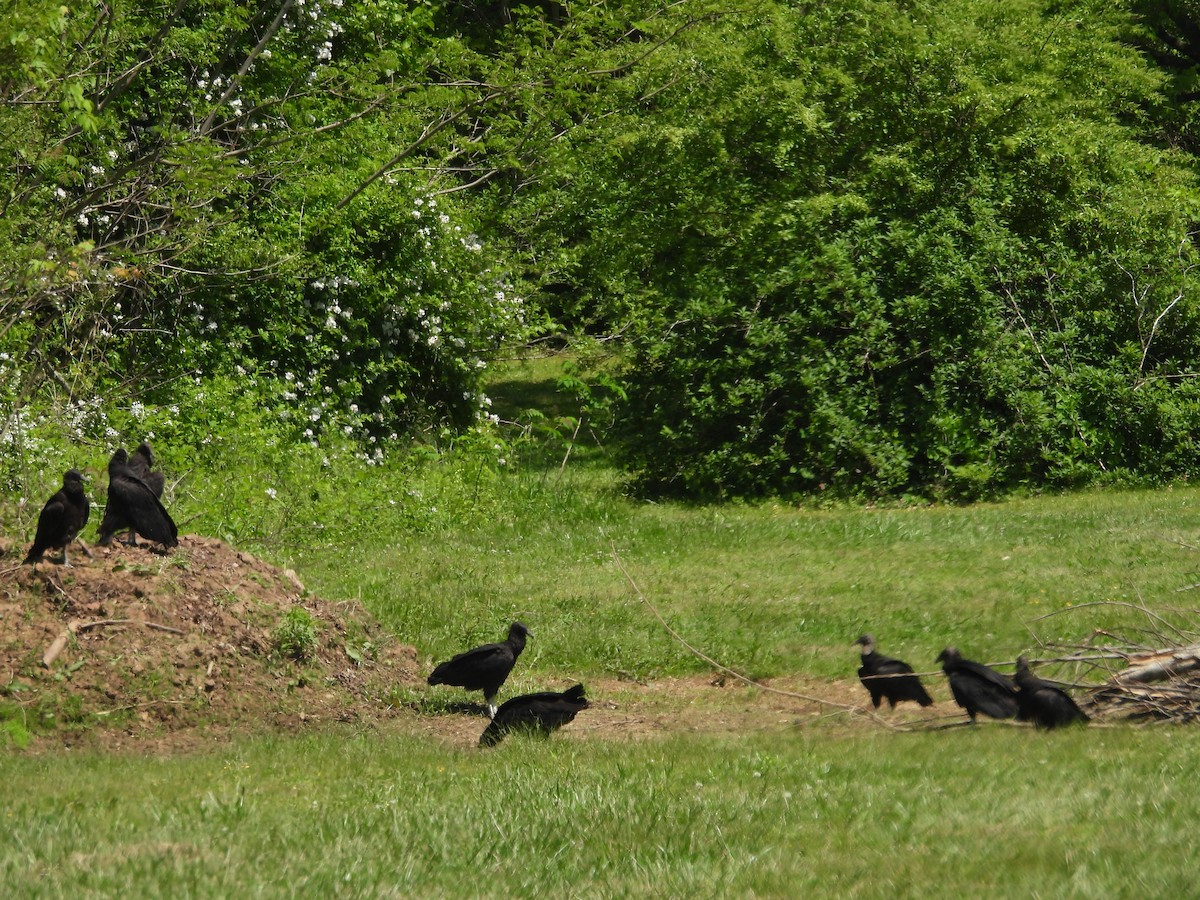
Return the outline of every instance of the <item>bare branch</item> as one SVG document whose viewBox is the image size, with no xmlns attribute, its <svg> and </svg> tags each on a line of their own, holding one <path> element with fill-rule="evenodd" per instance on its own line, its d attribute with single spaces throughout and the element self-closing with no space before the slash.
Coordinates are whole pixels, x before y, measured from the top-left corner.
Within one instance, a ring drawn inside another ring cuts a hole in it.
<svg viewBox="0 0 1200 900">
<path fill-rule="evenodd" d="M 229 82 L 200 127 L 198 133 L 203 136 L 209 133 L 212 129 L 217 113 L 239 88 L 242 80 L 265 48 L 268 42 L 274 37 L 295 0 L 283 0 L 279 10 L 273 21 L 267 27 L 262 36 L 243 61 L 236 74 L 230 78 Z"/>
</svg>

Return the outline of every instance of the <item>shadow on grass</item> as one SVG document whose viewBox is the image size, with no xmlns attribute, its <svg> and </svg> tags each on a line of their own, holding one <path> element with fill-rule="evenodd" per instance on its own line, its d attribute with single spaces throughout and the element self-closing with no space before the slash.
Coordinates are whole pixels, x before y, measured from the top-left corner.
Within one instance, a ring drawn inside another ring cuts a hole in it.
<svg viewBox="0 0 1200 900">
<path fill-rule="evenodd" d="M 610 463 L 599 433 L 582 409 L 580 398 L 572 391 L 561 386 L 560 382 L 567 361 L 560 357 L 531 359 L 511 364 L 495 380 L 487 382 L 486 391 L 492 401 L 491 410 L 516 433 L 533 438 L 523 443 L 520 460 L 528 470 L 550 472 L 561 468 L 568 459 L 575 465 L 596 469 L 607 467 Z"/>
<path fill-rule="evenodd" d="M 450 700 L 438 697 L 422 696 L 408 701 L 406 706 L 423 715 L 436 716 L 467 715 L 481 717 L 485 719 L 490 719 L 490 712 L 484 703 L 459 700 Z"/>
<path fill-rule="evenodd" d="M 557 378 L 528 379 L 520 377 L 513 377 L 491 382 L 487 386 L 487 394 L 492 400 L 492 410 L 503 419 L 510 421 L 523 421 L 531 410 L 551 419 L 566 417 L 579 417 L 580 405 L 578 398 L 560 388 Z"/>
</svg>

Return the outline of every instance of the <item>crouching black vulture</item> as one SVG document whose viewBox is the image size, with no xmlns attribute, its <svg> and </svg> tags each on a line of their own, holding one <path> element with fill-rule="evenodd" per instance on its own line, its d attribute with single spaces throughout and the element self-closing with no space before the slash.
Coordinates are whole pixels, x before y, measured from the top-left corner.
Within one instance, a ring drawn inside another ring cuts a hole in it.
<svg viewBox="0 0 1200 900">
<path fill-rule="evenodd" d="M 178 542 L 177 527 L 151 486 L 136 475 L 125 449 L 119 448 L 112 456 L 108 465 L 109 483 L 106 510 L 99 529 L 99 543 L 106 545 L 119 530 L 130 529 L 130 544 L 134 543 L 136 534 L 168 547 L 174 547 Z"/>
<path fill-rule="evenodd" d="M 506 641 L 483 645 L 463 652 L 436 666 L 427 679 L 429 685 L 443 684 L 460 687 L 469 691 L 478 690 L 483 691 L 490 717 L 498 714 L 494 699 L 513 668 L 526 643 L 526 639 L 530 632 L 521 622 L 514 622 L 510 627 Z"/>
<path fill-rule="evenodd" d="M 968 714 L 973 724 L 979 712 L 996 719 L 1012 718 L 1017 712 L 1016 696 L 1010 681 L 1004 676 L 983 664 L 963 658 L 956 647 L 946 647 L 936 659 L 942 664 L 955 700 Z"/>
<path fill-rule="evenodd" d="M 62 565 L 70 566 L 67 550 L 89 519 L 90 507 L 84 490 L 82 476 L 79 471 L 72 469 L 64 474 L 62 487 L 44 505 L 39 515 L 35 539 L 23 562 L 35 565 L 48 549 L 62 548 Z"/>
<path fill-rule="evenodd" d="M 933 701 L 912 669 L 906 662 L 879 654 L 875 649 L 875 641 L 871 634 L 863 634 L 854 643 L 862 646 L 861 655 L 861 666 L 858 670 L 858 677 L 869 693 L 874 707 L 878 709 L 883 698 L 887 699 L 890 708 L 903 701 L 913 701 L 924 707 L 931 705 Z"/>
<path fill-rule="evenodd" d="M 152 449 L 148 442 L 143 441 L 128 459 L 128 467 L 131 474 L 142 481 L 160 501 L 165 487 L 165 477 L 162 472 L 154 469 L 155 460 Z M 130 545 L 136 545 L 136 531 L 131 525 L 128 532 L 127 541 Z"/>
<path fill-rule="evenodd" d="M 488 747 L 498 744 L 510 731 L 523 731 L 541 734 L 546 736 L 574 719 L 578 712 L 589 707 L 583 684 L 577 684 L 563 692 L 540 692 L 515 697 L 502 704 L 480 737 L 479 746 Z"/>
<path fill-rule="evenodd" d="M 1018 708 L 1017 719 L 1033 722 L 1037 727 L 1049 729 L 1078 722 L 1085 723 L 1090 719 L 1068 694 L 1054 685 L 1034 675 L 1025 656 L 1019 656 L 1017 662 L 1017 667 L 1014 679 L 1017 688 L 1016 697 Z"/>
</svg>

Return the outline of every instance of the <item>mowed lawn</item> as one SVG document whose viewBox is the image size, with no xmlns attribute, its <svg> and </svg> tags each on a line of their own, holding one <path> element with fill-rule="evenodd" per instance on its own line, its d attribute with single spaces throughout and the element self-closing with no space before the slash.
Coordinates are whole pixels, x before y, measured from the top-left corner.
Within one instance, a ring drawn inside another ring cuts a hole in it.
<svg viewBox="0 0 1200 900">
<path fill-rule="evenodd" d="M 11 896 L 559 896 L 1102 897 L 1189 896 L 1200 872 L 1187 840 L 1195 818 L 1200 733 L 1192 727 L 1100 723 L 1055 734 L 994 724 L 903 733 L 844 716 L 737 734 L 694 731 L 636 736 L 586 731 L 586 714 L 548 742 L 514 738 L 492 752 L 396 726 L 250 738 L 184 753 L 133 755 L 35 748 L 0 755 L 0 781 L 5 787 L 0 885 Z M 330 598 L 359 598 L 427 663 L 481 640 L 497 640 L 515 617 L 534 632 L 513 679 L 518 690 L 579 680 L 654 679 L 707 671 L 657 620 L 649 602 L 681 636 L 718 660 L 753 677 L 794 676 L 814 681 L 854 678 L 853 638 L 870 628 L 883 652 L 903 656 L 925 672 L 947 642 L 989 663 L 1008 661 L 1045 641 L 1080 642 L 1098 629 L 1155 642 L 1163 621 L 1195 629 L 1200 491 L 1188 487 L 1150 491 L 1097 491 L 967 507 L 797 509 L 779 505 L 701 508 L 633 503 L 571 469 L 550 485 L 514 473 L 511 500 L 472 527 L 383 532 L 375 542 L 289 558 L 312 589 Z M 946 684 L 936 675 L 930 689 L 944 701 Z"/>
<path fill-rule="evenodd" d="M 460 896 L 1183 897 L 1193 895 L 1197 864 L 1187 836 L 1195 819 L 1200 733 L 1184 728 L 1074 730 L 1058 734 L 994 726 L 912 734 L 806 729 L 784 734 L 712 737 L 679 735 L 634 742 L 572 740 L 566 733 L 549 742 L 511 742 L 491 752 L 458 749 L 404 734 L 281 736 L 172 758 L 58 753 L 4 759 L 5 802 L 0 870 L 6 896 L 273 897 L 437 897 Z"/>
</svg>

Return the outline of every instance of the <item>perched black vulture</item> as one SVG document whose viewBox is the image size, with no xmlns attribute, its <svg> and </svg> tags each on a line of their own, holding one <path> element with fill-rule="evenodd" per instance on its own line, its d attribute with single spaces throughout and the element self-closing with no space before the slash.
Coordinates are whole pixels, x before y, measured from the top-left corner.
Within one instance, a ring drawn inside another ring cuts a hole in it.
<svg viewBox="0 0 1200 900">
<path fill-rule="evenodd" d="M 145 483 L 151 490 L 157 498 L 161 499 L 165 485 L 165 478 L 162 472 L 153 469 L 155 461 L 152 450 L 148 442 L 143 441 L 128 460 L 128 466 L 133 475 Z"/>
<path fill-rule="evenodd" d="M 963 658 L 956 647 L 946 647 L 936 659 L 942 664 L 956 702 L 965 709 L 973 724 L 979 711 L 995 719 L 1006 719 L 1015 716 L 1017 712 L 1016 696 L 1010 681 L 1004 676 L 983 664 Z"/>
<path fill-rule="evenodd" d="M 542 692 L 523 695 L 512 698 L 502 704 L 479 739 L 480 746 L 489 747 L 499 743 L 509 731 L 526 731 L 547 735 L 573 720 L 579 711 L 589 707 L 583 684 L 577 684 L 563 692 Z"/>
<path fill-rule="evenodd" d="M 862 664 L 858 671 L 858 677 L 869 693 L 874 707 L 878 709 L 883 698 L 887 699 L 890 708 L 903 701 L 913 701 L 924 707 L 932 705 L 933 701 L 912 669 L 906 662 L 879 654 L 875 649 L 875 642 L 872 634 L 863 634 L 854 643 L 862 646 L 861 655 Z"/>
<path fill-rule="evenodd" d="M 84 490 L 81 472 L 71 469 L 64 474 L 62 487 L 45 504 L 39 516 L 34 542 L 23 562 L 35 565 L 48 549 L 62 547 L 62 565 L 70 566 L 67 551 L 69 545 L 77 536 L 89 519 L 90 507 Z"/>
<path fill-rule="evenodd" d="M 171 548 L 178 543 L 177 526 L 150 486 L 136 475 L 131 468 L 127 452 L 120 447 L 111 457 L 108 468 L 109 482 L 106 510 L 99 529 L 99 543 L 107 544 L 118 531 L 131 528 L 130 543 L 135 541 L 134 533 Z"/>
<path fill-rule="evenodd" d="M 131 473 L 148 486 L 155 496 L 161 500 L 165 485 L 165 478 L 162 472 L 153 469 L 155 461 L 152 450 L 148 442 L 143 441 L 128 459 L 128 466 Z M 136 544 L 136 533 L 131 524 L 126 541 L 131 545 Z"/>
<path fill-rule="evenodd" d="M 1025 656 L 1019 656 L 1017 662 L 1017 667 L 1014 679 L 1017 688 L 1016 697 L 1018 708 L 1018 719 L 1033 722 L 1039 728 L 1053 728 L 1078 722 L 1085 723 L 1090 720 L 1070 696 L 1058 687 L 1034 675 Z"/>
<path fill-rule="evenodd" d="M 518 657 L 524 649 L 529 631 L 521 622 L 515 622 L 511 624 L 506 641 L 483 645 L 461 653 L 438 665 L 428 677 L 427 682 L 431 685 L 443 684 L 461 687 L 469 691 L 482 690 L 490 715 L 494 717 L 497 713 L 494 699 L 513 668 Z"/>
</svg>

